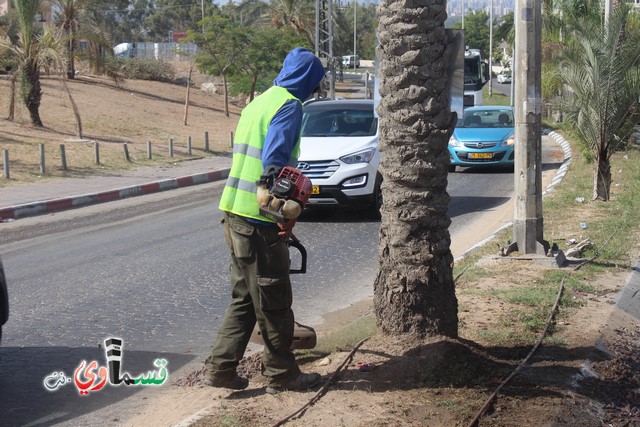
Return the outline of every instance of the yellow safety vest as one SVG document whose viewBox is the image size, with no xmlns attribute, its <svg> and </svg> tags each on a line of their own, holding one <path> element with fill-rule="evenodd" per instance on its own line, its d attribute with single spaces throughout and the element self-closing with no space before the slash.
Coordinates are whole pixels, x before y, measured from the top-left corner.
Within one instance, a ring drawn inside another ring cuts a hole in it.
<svg viewBox="0 0 640 427">
<path fill-rule="evenodd" d="M 239 121 L 234 139 L 232 165 L 221 199 L 219 209 L 242 216 L 268 222 L 274 222 L 273 220 L 259 214 L 259 207 L 256 197 L 256 182 L 261 176 L 265 166 L 262 162 L 262 152 L 269 124 L 279 109 L 287 102 L 293 100 L 301 102 L 283 87 L 273 86 L 264 93 L 253 100 L 243 111 Z M 299 137 L 290 158 L 297 159 L 300 149 L 300 139 Z"/>
</svg>

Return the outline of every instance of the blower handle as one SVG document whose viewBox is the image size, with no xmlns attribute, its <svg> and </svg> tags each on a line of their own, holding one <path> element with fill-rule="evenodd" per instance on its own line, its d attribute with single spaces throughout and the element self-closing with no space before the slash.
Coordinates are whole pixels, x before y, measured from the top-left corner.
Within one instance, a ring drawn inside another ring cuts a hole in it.
<svg viewBox="0 0 640 427">
<path fill-rule="evenodd" d="M 301 265 L 300 269 L 290 269 L 290 274 L 306 274 L 307 258 L 307 253 L 306 249 L 298 239 L 291 233 L 288 240 L 288 246 L 296 248 L 300 252 L 301 256 Z"/>
</svg>

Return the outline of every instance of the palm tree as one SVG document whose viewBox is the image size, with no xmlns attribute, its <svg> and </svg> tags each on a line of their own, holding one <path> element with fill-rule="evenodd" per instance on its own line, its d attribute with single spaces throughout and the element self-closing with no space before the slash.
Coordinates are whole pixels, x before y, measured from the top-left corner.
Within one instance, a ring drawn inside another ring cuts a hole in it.
<svg viewBox="0 0 640 427">
<path fill-rule="evenodd" d="M 313 45 L 315 38 L 315 1 L 309 0 L 271 0 L 267 1 L 259 0 L 245 0 L 238 6 L 238 10 L 242 17 L 242 22 L 244 26 L 250 23 L 267 24 L 276 28 L 289 27 L 293 29 L 297 34 L 305 36 L 310 44 Z"/>
<path fill-rule="evenodd" d="M 90 0 L 53 0 L 53 4 L 55 13 L 54 18 L 56 22 L 62 29 L 66 35 L 66 57 L 67 69 L 66 74 L 68 79 L 75 79 L 75 60 L 76 36 L 80 23 L 80 16 L 85 5 Z"/>
<path fill-rule="evenodd" d="M 574 35 L 564 51 L 558 72 L 561 80 L 571 90 L 562 105 L 567 121 L 572 124 L 581 142 L 589 149 L 595 162 L 594 175 L 593 200 L 609 201 L 612 178 L 610 166 L 610 156 L 627 143 L 640 116 L 638 97 L 640 93 L 640 28 L 638 24 L 638 16 L 633 13 L 629 5 L 624 4 L 615 8 L 606 25 L 601 14 L 598 19 L 582 18 L 572 22 L 571 31 Z"/>
<path fill-rule="evenodd" d="M 83 56 L 90 64 L 94 72 L 100 73 L 104 72 L 104 62 L 106 57 L 113 56 L 112 47 L 113 43 L 93 18 L 95 10 L 105 6 L 94 0 L 52 0 L 55 24 L 65 36 L 66 75 L 68 79 L 75 79 L 77 48 L 78 40 L 86 40 L 89 47 Z"/>
<path fill-rule="evenodd" d="M 12 63 L 16 65 L 15 72 L 20 83 L 20 96 L 29 112 L 32 125 L 39 127 L 43 126 L 39 113 L 42 94 L 40 82 L 40 66 L 51 65 L 59 68 L 63 62 L 59 53 L 61 49 L 59 35 L 46 29 L 40 35 L 34 26 L 34 19 L 40 7 L 40 0 L 13 0 L 16 15 L 18 34 L 15 44 L 8 36 L 0 40 L 0 50 L 6 53 Z"/>
<path fill-rule="evenodd" d="M 452 61 L 453 47 L 444 28 L 446 2 L 427 0 L 415 6 L 396 0 L 382 0 L 378 9 L 379 24 L 377 32 L 379 43 L 377 53 L 380 60 L 380 91 L 382 98 L 378 111 L 380 115 L 380 149 L 382 153 L 380 168 L 384 179 L 379 248 L 379 270 L 374 283 L 374 305 L 378 326 L 382 333 L 395 335 L 408 334 L 419 336 L 442 335 L 456 337 L 458 328 L 457 303 L 452 272 L 453 259 L 450 248 L 447 183 L 449 156 L 447 147 L 456 119 L 449 106 L 448 69 Z"/>
</svg>

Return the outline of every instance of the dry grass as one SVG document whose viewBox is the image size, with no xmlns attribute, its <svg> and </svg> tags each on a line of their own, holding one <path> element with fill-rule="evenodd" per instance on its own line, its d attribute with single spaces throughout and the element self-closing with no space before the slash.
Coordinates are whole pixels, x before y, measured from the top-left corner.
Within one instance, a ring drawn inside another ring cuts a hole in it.
<svg viewBox="0 0 640 427">
<path fill-rule="evenodd" d="M 80 110 L 83 128 L 83 139 L 79 141 L 70 101 L 59 79 L 45 76 L 42 79 L 43 97 L 40 113 L 45 127 L 40 130 L 31 126 L 26 108 L 18 102 L 14 121 L 7 121 L 10 89 L 8 80 L 0 80 L 0 124 L 2 128 L 0 135 L 0 149 L 9 151 L 10 180 L 0 179 L 0 186 L 15 185 L 61 177 L 99 174 L 146 165 L 168 163 L 230 151 L 230 133 L 235 130 L 241 108 L 232 104 L 229 118 L 223 112 L 223 96 L 204 93 L 197 87 L 191 87 L 187 121 L 184 125 L 186 86 L 155 82 L 128 80 L 119 85 L 103 77 L 83 76 L 67 83 L 72 95 Z M 40 172 L 39 144 L 44 144 L 45 160 L 45 175 Z M 68 170 L 62 169 L 60 144 L 65 146 Z M 152 142 L 152 160 L 147 160 L 147 141 Z M 99 144 L 99 165 L 95 160 L 95 141 Z M 169 139 L 173 139 L 174 152 L 171 158 L 169 150 Z M 209 151 L 205 151 L 205 131 L 209 137 Z M 125 159 L 124 142 L 129 150 L 129 162 Z M 189 156 L 187 147 L 190 136 L 192 149 Z M 200 75 L 199 82 L 207 79 Z"/>
</svg>

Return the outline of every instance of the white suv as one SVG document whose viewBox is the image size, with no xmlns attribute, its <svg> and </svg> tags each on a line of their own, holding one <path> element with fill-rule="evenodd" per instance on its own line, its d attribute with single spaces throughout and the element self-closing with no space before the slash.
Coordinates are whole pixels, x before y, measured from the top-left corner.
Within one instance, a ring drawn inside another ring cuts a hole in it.
<svg viewBox="0 0 640 427">
<path fill-rule="evenodd" d="M 302 126 L 301 153 L 296 167 L 312 180 L 313 190 L 307 206 L 348 206 L 367 207 L 377 213 L 382 203 L 380 187 L 383 178 L 377 171 L 381 154 L 378 150 L 378 120 L 374 113 L 374 101 L 370 99 L 344 100 L 320 100 L 305 102 Z"/>
</svg>

